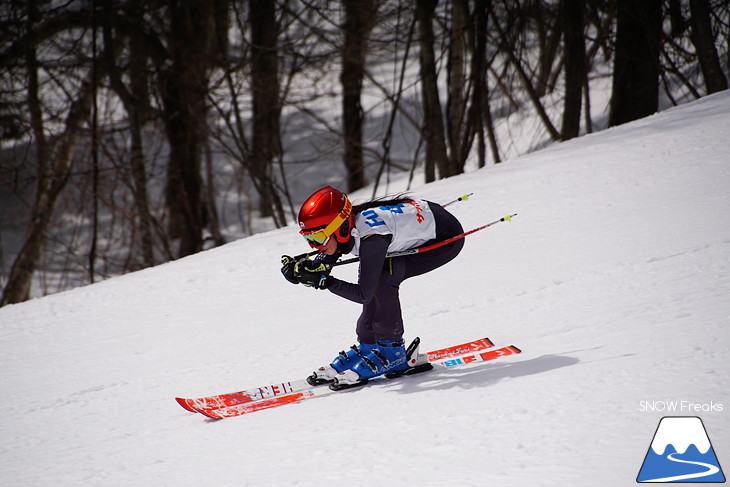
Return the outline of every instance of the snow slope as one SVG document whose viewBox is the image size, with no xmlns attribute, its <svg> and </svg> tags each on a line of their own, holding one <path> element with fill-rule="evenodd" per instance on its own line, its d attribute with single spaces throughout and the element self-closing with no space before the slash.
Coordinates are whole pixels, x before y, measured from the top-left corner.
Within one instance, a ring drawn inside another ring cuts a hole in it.
<svg viewBox="0 0 730 487">
<path fill-rule="evenodd" d="M 182 410 L 172 398 L 227 392 L 272 381 L 301 378 L 351 344 L 358 307 L 328 293 L 288 284 L 279 276 L 279 255 L 307 250 L 294 227 L 257 235 L 169 264 L 0 310 L 0 486 L 98 486 L 421 485 L 612 486 L 633 485 L 661 416 L 701 416 L 721 465 L 730 465 L 730 406 L 728 353 L 730 349 L 730 92 L 723 92 L 637 122 L 558 145 L 493 167 L 422 187 L 415 194 L 442 202 L 472 190 L 475 197 L 451 208 L 468 230 L 514 211 L 518 217 L 468 237 L 462 256 L 447 266 L 401 286 L 408 339 L 419 335 L 428 350 L 488 335 L 498 345 L 516 344 L 523 354 L 479 366 L 435 372 L 242 417 L 215 422 Z M 354 265 L 336 268 L 336 275 L 354 279 L 357 269 Z M 668 404 L 680 405 L 675 411 L 661 410 Z"/>
</svg>

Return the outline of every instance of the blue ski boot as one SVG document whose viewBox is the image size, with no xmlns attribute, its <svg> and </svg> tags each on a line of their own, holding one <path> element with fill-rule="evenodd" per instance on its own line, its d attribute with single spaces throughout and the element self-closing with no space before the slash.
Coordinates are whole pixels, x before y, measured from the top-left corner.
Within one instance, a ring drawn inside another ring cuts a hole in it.
<svg viewBox="0 0 730 487">
<path fill-rule="evenodd" d="M 332 361 L 330 365 L 320 367 L 306 380 L 312 385 L 317 385 L 333 381 L 336 376 L 341 372 L 348 370 L 357 364 L 364 357 L 372 351 L 377 345 L 374 344 L 361 343 L 351 346 L 349 351 L 341 351 L 336 358 Z"/>
<path fill-rule="evenodd" d="M 338 373 L 335 379 L 334 388 L 341 389 L 366 383 L 368 379 L 385 374 L 388 376 L 396 376 L 408 370 L 409 366 L 403 339 L 397 340 L 378 340 L 376 346 L 356 364 L 351 368 L 347 369 L 342 372 Z"/>
</svg>

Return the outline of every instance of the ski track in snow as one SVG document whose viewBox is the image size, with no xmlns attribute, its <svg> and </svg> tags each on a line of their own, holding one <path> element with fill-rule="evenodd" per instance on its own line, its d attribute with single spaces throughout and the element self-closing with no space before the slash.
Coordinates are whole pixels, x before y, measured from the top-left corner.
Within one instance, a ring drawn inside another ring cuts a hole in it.
<svg viewBox="0 0 730 487">
<path fill-rule="evenodd" d="M 415 189 L 416 196 L 443 202 L 469 191 L 475 196 L 450 208 L 468 230 L 515 211 L 516 218 L 468 237 L 463 253 L 447 266 L 403 284 L 401 291 L 407 339 L 420 336 L 426 350 L 487 336 L 498 346 L 516 344 L 524 353 L 473 367 L 442 371 L 217 422 L 184 411 L 173 398 L 229 392 L 261 384 L 302 378 L 352 344 L 359 307 L 329 294 L 286 283 L 279 274 L 279 256 L 307 250 L 293 226 L 244 239 L 182 260 L 0 310 L 0 485 L 66 486 L 89 485 L 259 486 L 264 485 L 487 485 L 612 487 L 633 484 L 662 413 L 640 411 L 640 401 L 685 400 L 692 403 L 721 403 L 726 410 L 685 413 L 702 417 L 721 465 L 730 453 L 728 354 L 730 350 L 730 163 L 730 92 L 722 92 L 627 125 L 570 141 L 488 168 Z M 357 265 L 336 267 L 338 277 L 356 280 Z M 405 188 L 406 179 L 391 184 L 392 193 Z M 370 197 L 368 189 L 353 195 L 354 199 Z"/>
</svg>

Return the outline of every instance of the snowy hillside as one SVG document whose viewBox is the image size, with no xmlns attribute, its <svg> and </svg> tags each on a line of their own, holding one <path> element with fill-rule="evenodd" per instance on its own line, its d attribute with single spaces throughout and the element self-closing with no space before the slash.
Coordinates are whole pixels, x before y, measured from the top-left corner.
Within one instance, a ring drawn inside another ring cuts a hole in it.
<svg viewBox="0 0 730 487">
<path fill-rule="evenodd" d="M 721 464 L 730 469 L 730 329 L 730 92 L 723 92 L 634 123 L 568 142 L 483 170 L 422 187 L 416 195 L 443 202 L 470 191 L 473 199 L 450 208 L 468 230 L 515 211 L 516 218 L 468 237 L 463 254 L 444 268 L 404 283 L 402 291 L 407 338 L 420 337 L 427 350 L 488 336 L 498 345 L 516 344 L 524 353 L 483 365 L 421 375 L 218 422 L 182 410 L 172 398 L 233 391 L 274 381 L 301 378 L 351 344 L 359 307 L 325 292 L 288 284 L 279 274 L 279 256 L 307 250 L 294 227 L 257 235 L 187 259 L 0 310 L 0 486 L 111 486 L 416 485 L 633 486 L 661 416 L 700 416 Z M 337 276 L 354 279 L 358 268 L 354 265 L 336 268 Z"/>
</svg>

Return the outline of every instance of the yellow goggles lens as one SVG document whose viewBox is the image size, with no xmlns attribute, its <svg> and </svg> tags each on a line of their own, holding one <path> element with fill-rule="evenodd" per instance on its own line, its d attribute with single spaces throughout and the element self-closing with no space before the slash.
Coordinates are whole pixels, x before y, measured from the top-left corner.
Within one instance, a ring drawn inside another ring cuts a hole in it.
<svg viewBox="0 0 730 487">
<path fill-rule="evenodd" d="M 329 239 L 330 235 L 325 234 L 324 228 L 319 230 L 315 230 L 309 233 L 300 232 L 310 245 L 317 247 L 320 247 L 325 245 Z"/>
</svg>

